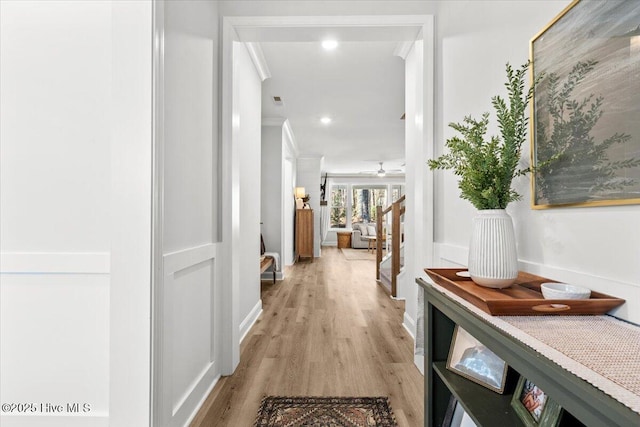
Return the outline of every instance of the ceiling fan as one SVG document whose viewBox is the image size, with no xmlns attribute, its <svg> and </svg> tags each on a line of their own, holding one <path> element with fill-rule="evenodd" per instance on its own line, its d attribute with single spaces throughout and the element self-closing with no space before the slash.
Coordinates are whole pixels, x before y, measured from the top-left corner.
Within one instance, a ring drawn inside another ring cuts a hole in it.
<svg viewBox="0 0 640 427">
<path fill-rule="evenodd" d="M 383 167 L 383 162 L 378 162 L 379 166 L 380 166 L 378 170 L 374 171 L 364 171 L 360 173 L 369 174 L 374 174 L 378 176 L 378 177 L 382 177 L 386 176 L 387 173 L 393 173 L 391 174 L 400 173 L 404 171 L 401 169 L 397 169 L 385 170 Z"/>
</svg>

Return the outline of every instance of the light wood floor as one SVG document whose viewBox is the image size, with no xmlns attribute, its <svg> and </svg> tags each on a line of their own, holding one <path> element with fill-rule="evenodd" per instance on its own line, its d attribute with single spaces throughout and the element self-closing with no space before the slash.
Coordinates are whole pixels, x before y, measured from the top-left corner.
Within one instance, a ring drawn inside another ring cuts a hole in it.
<svg viewBox="0 0 640 427">
<path fill-rule="evenodd" d="M 374 263 L 370 261 L 347 261 L 338 248 L 324 247 L 321 256 L 312 262 L 302 260 L 288 270 L 285 280 L 277 283 L 263 282 L 262 289 L 263 313 L 242 343 L 240 363 L 235 373 L 220 380 L 193 421 L 191 427 L 231 426 L 235 427 L 252 426 L 262 398 L 267 395 L 310 396 L 388 396 L 399 425 L 415 427 L 423 425 L 423 378 L 413 363 L 413 340 L 402 327 L 403 303 L 390 299 L 375 281 Z"/>
</svg>

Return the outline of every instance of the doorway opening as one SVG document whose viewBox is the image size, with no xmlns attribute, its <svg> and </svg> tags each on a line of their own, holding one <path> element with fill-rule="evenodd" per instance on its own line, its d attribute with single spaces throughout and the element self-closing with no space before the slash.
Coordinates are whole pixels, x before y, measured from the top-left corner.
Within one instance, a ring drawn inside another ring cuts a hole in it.
<svg viewBox="0 0 640 427">
<path fill-rule="evenodd" d="M 407 215 L 413 223 L 408 224 L 406 231 L 415 230 L 420 233 L 420 241 L 408 250 L 416 252 L 414 259 L 422 265 L 425 249 L 433 239 L 428 224 L 432 216 L 431 212 L 422 209 L 423 205 L 432 206 L 431 179 L 426 170 L 416 165 L 428 156 L 432 143 L 433 121 L 433 88 L 434 28 L 432 16 L 380 16 L 289 17 L 227 17 L 223 19 L 222 74 L 222 204 L 227 207 L 222 215 L 223 247 L 228 259 L 223 268 L 221 306 L 223 323 L 221 327 L 223 375 L 232 373 L 239 362 L 240 322 L 238 311 L 238 301 L 242 290 L 237 260 L 241 257 L 238 244 L 240 237 L 238 229 L 242 228 L 239 197 L 242 192 L 240 177 L 238 172 L 242 166 L 242 156 L 233 145 L 241 119 L 234 114 L 235 97 L 234 84 L 238 71 L 234 59 L 234 49 L 239 48 L 239 43 L 303 41 L 321 40 L 329 34 L 336 39 L 356 41 L 394 41 L 403 43 L 404 59 L 413 48 L 417 52 L 411 61 L 407 61 L 407 74 L 414 76 L 414 84 L 406 86 L 406 102 L 413 103 L 406 113 L 407 127 L 405 147 L 407 159 L 415 159 L 416 164 L 407 163 L 407 179 L 413 181 L 407 185 L 408 198 L 413 194 L 418 196 L 411 206 L 415 211 L 408 210 Z M 411 244 L 408 237 L 406 244 Z"/>
</svg>

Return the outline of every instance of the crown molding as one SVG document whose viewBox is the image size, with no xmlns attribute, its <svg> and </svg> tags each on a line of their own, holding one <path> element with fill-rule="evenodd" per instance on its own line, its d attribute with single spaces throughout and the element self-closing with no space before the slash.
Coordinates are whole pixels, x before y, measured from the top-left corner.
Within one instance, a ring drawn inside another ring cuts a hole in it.
<svg viewBox="0 0 640 427">
<path fill-rule="evenodd" d="M 416 41 L 404 41 L 402 42 L 398 42 L 395 49 L 393 53 L 394 56 L 398 56 L 405 60 L 415 42 Z"/>
<path fill-rule="evenodd" d="M 262 82 L 263 81 L 271 77 L 270 71 L 259 42 L 245 42 L 246 47 L 251 58 L 253 62 L 257 72 Z"/>
<path fill-rule="evenodd" d="M 263 117 L 261 120 L 261 125 L 264 126 L 283 126 L 285 122 L 288 119 L 281 117 Z"/>
</svg>

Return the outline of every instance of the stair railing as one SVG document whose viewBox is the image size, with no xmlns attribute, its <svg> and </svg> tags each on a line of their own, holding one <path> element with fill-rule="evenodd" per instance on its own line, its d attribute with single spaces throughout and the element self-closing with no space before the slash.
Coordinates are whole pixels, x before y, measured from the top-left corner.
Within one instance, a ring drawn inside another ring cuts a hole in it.
<svg viewBox="0 0 640 427">
<path fill-rule="evenodd" d="M 404 195 L 384 209 L 380 206 L 377 206 L 376 227 L 376 279 L 380 282 L 380 264 L 382 260 L 383 245 L 387 243 L 383 223 L 385 225 L 384 216 L 391 212 L 392 217 L 391 222 L 391 290 L 387 289 L 393 297 L 397 297 L 397 277 L 400 272 L 401 266 L 401 259 L 400 246 L 403 239 L 401 231 L 401 217 L 405 212 L 405 195 Z"/>
</svg>

